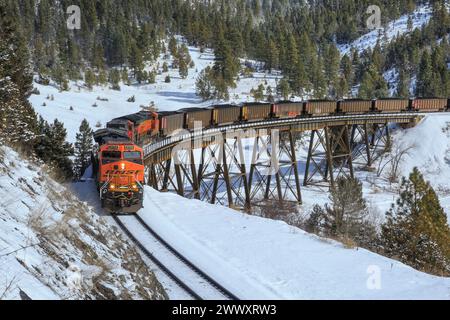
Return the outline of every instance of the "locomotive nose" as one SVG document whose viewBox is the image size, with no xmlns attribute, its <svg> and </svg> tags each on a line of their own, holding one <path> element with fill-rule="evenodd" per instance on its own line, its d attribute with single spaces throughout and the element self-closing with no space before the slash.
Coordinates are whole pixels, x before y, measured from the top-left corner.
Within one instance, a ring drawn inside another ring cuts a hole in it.
<svg viewBox="0 0 450 320">
<path fill-rule="evenodd" d="M 123 176 L 122 176 L 118 179 L 120 184 L 120 185 L 125 186 L 127 186 L 129 183 L 129 177 Z"/>
</svg>

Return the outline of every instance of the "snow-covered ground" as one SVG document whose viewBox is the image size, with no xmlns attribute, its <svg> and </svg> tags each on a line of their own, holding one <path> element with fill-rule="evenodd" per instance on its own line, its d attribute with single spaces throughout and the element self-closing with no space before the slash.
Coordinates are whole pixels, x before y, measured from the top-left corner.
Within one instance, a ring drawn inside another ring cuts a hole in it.
<svg viewBox="0 0 450 320">
<path fill-rule="evenodd" d="M 450 299 L 450 278 L 441 278 L 422 273 L 400 263 L 362 249 L 346 249 L 340 244 L 330 240 L 322 239 L 279 221 L 268 220 L 243 214 L 227 208 L 211 205 L 195 200 L 188 200 L 170 193 L 159 193 L 147 187 L 145 197 L 145 208 L 138 213 L 177 249 L 242 299 Z"/>
<path fill-rule="evenodd" d="M 136 250 L 121 234 L 84 204 L 79 201 L 69 190 L 52 180 L 43 168 L 25 160 L 13 150 L 2 146 L 0 150 L 0 299 L 77 299 L 164 299 L 166 295 L 151 270 L 139 268 L 144 263 Z"/>
<path fill-rule="evenodd" d="M 421 28 L 429 22 L 432 16 L 432 9 L 429 5 L 418 7 L 411 16 L 413 24 L 412 25 L 412 30 L 408 30 L 408 21 L 409 15 L 404 15 L 397 19 L 387 24 L 385 28 L 374 30 L 362 36 L 349 44 L 341 45 L 338 48 L 342 55 L 348 54 L 354 47 L 359 53 L 370 48 L 373 49 L 379 40 L 382 46 L 385 42 L 389 42 L 396 37 L 412 31 L 417 28 Z"/>
</svg>

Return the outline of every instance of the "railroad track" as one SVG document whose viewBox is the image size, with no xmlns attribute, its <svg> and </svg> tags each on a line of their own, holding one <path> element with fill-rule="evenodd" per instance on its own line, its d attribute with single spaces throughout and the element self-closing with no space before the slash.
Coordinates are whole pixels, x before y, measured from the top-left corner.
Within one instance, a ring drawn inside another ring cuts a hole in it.
<svg viewBox="0 0 450 320">
<path fill-rule="evenodd" d="M 138 214 L 133 215 L 112 215 L 113 219 L 124 232 L 137 246 L 150 261 L 151 261 L 179 287 L 195 300 L 239 300 L 239 298 L 221 285 L 207 274 L 192 263 L 169 244 L 150 227 Z"/>
</svg>

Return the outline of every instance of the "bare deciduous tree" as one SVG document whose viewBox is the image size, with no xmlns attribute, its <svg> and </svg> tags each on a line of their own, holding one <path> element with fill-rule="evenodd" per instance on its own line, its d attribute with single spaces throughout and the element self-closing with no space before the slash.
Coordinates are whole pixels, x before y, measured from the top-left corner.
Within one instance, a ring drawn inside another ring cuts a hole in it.
<svg viewBox="0 0 450 320">
<path fill-rule="evenodd" d="M 409 154 L 410 150 L 414 148 L 414 145 L 399 146 L 397 145 L 386 157 L 382 157 L 377 170 L 377 176 L 380 178 L 387 168 L 386 176 L 390 183 L 394 183 L 399 181 L 400 172 L 400 166 L 402 161 L 405 156 Z"/>
</svg>

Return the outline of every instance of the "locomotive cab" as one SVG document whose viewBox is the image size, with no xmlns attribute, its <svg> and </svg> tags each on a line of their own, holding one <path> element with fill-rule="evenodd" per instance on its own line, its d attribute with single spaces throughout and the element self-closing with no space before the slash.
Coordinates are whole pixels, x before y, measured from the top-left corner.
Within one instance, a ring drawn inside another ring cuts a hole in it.
<svg viewBox="0 0 450 320">
<path fill-rule="evenodd" d="M 102 207 L 113 213 L 135 213 L 143 207 L 144 177 L 144 172 L 143 153 L 141 148 L 129 142 L 110 142 L 101 146 L 98 153 L 97 162 L 98 171 L 97 176 L 97 184 L 101 199 Z"/>
<path fill-rule="evenodd" d="M 134 126 L 132 122 L 125 119 L 115 119 L 107 123 L 107 128 L 119 130 L 127 132 L 128 138 L 132 141 L 134 141 Z"/>
</svg>

